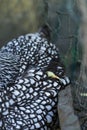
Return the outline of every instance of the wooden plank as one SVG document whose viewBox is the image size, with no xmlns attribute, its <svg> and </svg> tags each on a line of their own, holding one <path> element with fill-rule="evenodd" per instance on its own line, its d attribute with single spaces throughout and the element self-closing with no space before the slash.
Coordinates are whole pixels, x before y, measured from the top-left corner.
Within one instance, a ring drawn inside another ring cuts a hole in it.
<svg viewBox="0 0 87 130">
<path fill-rule="evenodd" d="M 80 130 L 80 127 L 79 122 L 77 117 L 74 113 L 73 105 L 71 104 L 73 104 L 72 101 L 71 89 L 69 85 L 68 87 L 67 87 L 63 90 L 59 92 L 58 99 L 59 97 L 58 107 L 58 111 L 60 123 L 61 130 Z"/>
</svg>

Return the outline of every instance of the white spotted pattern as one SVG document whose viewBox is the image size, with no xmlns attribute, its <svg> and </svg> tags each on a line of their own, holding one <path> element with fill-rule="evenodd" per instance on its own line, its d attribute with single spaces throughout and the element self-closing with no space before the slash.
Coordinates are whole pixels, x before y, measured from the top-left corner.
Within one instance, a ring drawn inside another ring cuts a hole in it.
<svg viewBox="0 0 87 130">
<path fill-rule="evenodd" d="M 42 37 L 40 33 L 36 33 L 32 34 L 28 34 L 23 36 L 23 35 L 7 43 L 7 45 L 1 48 L 0 53 L 0 129 L 3 130 L 53 130 L 53 128 L 58 118 L 57 111 L 57 94 L 59 90 L 69 84 L 69 78 L 64 75 L 64 71 L 63 66 L 59 64 L 60 62 L 59 55 L 59 51 L 57 47 L 51 43 L 44 37 Z M 45 72 L 49 71 L 49 70 L 61 77 L 61 82 L 60 80 L 48 77 L 47 73 Z"/>
</svg>

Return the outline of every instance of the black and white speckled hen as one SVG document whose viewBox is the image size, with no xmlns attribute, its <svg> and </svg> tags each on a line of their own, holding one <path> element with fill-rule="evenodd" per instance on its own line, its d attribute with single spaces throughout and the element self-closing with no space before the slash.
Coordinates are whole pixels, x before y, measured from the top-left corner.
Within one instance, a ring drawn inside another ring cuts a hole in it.
<svg viewBox="0 0 87 130">
<path fill-rule="evenodd" d="M 57 97 L 58 91 L 68 85 L 70 81 L 69 81 L 68 77 L 66 77 L 64 73 L 64 69 L 60 61 L 58 48 L 47 40 L 50 34 L 49 29 L 46 25 L 37 33 L 24 35 L 12 40 L 12 41 L 8 42 L 5 46 L 1 48 L 0 53 L 0 130 L 53 130 L 54 127 L 58 118 L 57 111 Z"/>
</svg>

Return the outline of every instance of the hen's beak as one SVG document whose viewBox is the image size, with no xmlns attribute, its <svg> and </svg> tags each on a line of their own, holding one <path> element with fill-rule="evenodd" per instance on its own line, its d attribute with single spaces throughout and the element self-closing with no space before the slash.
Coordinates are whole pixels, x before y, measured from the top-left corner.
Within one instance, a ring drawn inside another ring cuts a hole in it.
<svg viewBox="0 0 87 130">
<path fill-rule="evenodd" d="M 57 79 L 61 81 L 61 79 L 56 75 L 52 72 L 51 71 L 47 71 L 47 73 L 48 77 Z"/>
</svg>

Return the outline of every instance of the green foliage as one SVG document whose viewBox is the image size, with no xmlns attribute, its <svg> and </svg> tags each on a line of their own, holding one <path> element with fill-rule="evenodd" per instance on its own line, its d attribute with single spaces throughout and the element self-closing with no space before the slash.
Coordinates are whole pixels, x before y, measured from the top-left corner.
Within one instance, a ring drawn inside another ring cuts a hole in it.
<svg viewBox="0 0 87 130">
<path fill-rule="evenodd" d="M 4 41 L 5 42 L 8 41 L 11 39 L 12 39 L 12 38 L 25 33 L 33 32 L 37 31 L 38 28 L 44 23 L 46 15 L 47 15 L 45 8 L 45 4 L 43 0 L 41 1 L 42 0 L 37 0 L 37 2 L 34 1 L 36 0 L 12 0 L 14 1 L 10 0 L 3 0 L 3 1 L 1 0 L 0 3 L 0 40 L 2 45 Z"/>
</svg>

